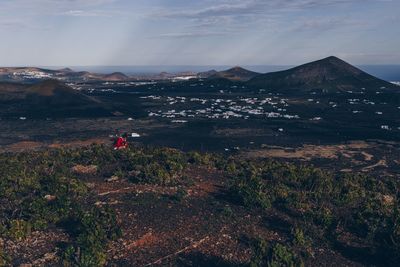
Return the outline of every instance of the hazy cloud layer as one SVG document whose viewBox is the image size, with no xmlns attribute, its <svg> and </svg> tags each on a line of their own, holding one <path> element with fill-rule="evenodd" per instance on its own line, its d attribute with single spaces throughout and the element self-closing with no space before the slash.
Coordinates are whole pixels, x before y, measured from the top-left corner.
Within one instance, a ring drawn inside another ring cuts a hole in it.
<svg viewBox="0 0 400 267">
<path fill-rule="evenodd" d="M 0 34 L 7 37 L 5 41 L 0 42 L 0 65 L 44 65 L 173 64 L 295 64 L 333 54 L 340 55 L 356 63 L 400 63 L 400 56 L 397 52 L 400 45 L 399 15 L 400 1 L 380 0 L 201 0 L 170 0 L 166 1 L 146 0 L 1 0 L 0 5 Z"/>
</svg>

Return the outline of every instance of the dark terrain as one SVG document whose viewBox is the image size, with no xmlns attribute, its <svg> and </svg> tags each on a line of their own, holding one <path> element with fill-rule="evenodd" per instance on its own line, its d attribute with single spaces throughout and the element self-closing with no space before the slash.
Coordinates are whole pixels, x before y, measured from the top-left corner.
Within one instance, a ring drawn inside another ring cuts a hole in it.
<svg viewBox="0 0 400 267">
<path fill-rule="evenodd" d="M 400 87 L 374 77 L 333 56 L 282 72 L 258 74 L 237 67 L 223 72 L 212 71 L 184 81 L 166 75 L 164 80 L 135 80 L 119 72 L 99 77 L 66 69 L 55 72 L 55 76 L 68 74 L 68 85 L 58 80 L 13 80 L 0 83 L 0 137 L 1 181 L 0 264 L 44 266 L 77 266 L 265 266 L 301 266 L 395 266 L 399 259 L 398 200 L 400 167 Z M 112 151 L 112 136 L 117 132 L 138 133 L 140 138 L 128 138 L 131 146 L 127 151 Z"/>
</svg>

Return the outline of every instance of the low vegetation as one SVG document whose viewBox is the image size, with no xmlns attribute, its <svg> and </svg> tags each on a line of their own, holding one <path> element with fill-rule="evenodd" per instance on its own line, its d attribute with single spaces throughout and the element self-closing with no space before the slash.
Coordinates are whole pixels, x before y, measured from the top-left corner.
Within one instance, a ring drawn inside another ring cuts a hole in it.
<svg viewBox="0 0 400 267">
<path fill-rule="evenodd" d="M 70 234 L 71 240 L 63 249 L 62 253 L 65 265 L 98 266 L 105 262 L 104 242 L 121 234 L 116 224 L 115 217 L 111 211 L 94 206 L 90 199 L 90 194 L 86 185 L 72 174 L 69 168 L 77 158 L 71 157 L 75 152 L 58 151 L 37 152 L 16 154 L 1 154 L 0 159 L 0 171 L 1 175 L 0 186 L 0 237 L 21 240 L 30 235 L 33 231 L 44 230 L 54 226 L 62 227 Z M 9 258 L 4 254 L 0 253 L 0 258 L 5 263 Z"/>
<path fill-rule="evenodd" d="M 84 149 L 62 149 L 14 154 L 0 154 L 0 239 L 22 240 L 29 236 L 34 231 L 45 230 L 55 226 L 63 229 L 70 237 L 70 241 L 60 247 L 60 258 L 64 266 L 100 266 L 106 264 L 105 243 L 122 235 L 115 214 L 110 209 L 98 207 L 93 202 L 92 194 L 84 181 L 90 175 L 107 178 L 113 176 L 119 179 L 125 178 L 134 183 L 143 183 L 165 185 L 177 185 L 182 172 L 189 162 L 207 161 L 207 156 L 201 156 L 194 154 L 185 154 L 174 149 L 160 148 L 150 149 L 138 148 L 114 151 L 108 147 L 94 145 Z M 0 266 L 4 265 L 10 260 L 0 245 Z M 177 191 L 176 199 L 180 201 L 187 193 L 182 189 Z"/>
<path fill-rule="evenodd" d="M 373 261 L 379 259 L 381 264 L 395 266 L 400 260 L 400 245 L 399 203 L 398 199 L 399 189 L 399 181 L 392 178 L 374 177 L 356 174 L 335 175 L 312 167 L 284 164 L 271 161 L 241 161 L 228 164 L 232 181 L 231 190 L 232 197 L 248 207 L 258 209 L 266 215 L 273 210 L 277 211 L 290 216 L 290 224 L 299 225 L 315 240 L 336 248 L 340 248 L 355 257 L 363 255 L 365 261 Z M 306 249 L 308 242 L 304 236 L 304 231 L 298 228 L 293 231 L 294 241 L 293 245 Z M 292 262 L 287 264 L 277 266 L 292 266 Z M 276 266 L 270 262 L 268 266 Z"/>
<path fill-rule="evenodd" d="M 229 181 L 229 199 L 235 204 L 243 205 L 265 217 L 275 213 L 286 217 L 288 230 L 287 239 L 275 241 L 261 239 L 252 241 L 253 257 L 249 266 L 302 266 L 315 253 L 314 248 L 324 246 L 335 250 L 351 252 L 350 257 L 358 257 L 373 264 L 375 259 L 385 259 L 384 264 L 394 266 L 400 261 L 400 211 L 398 199 L 399 183 L 396 179 L 355 174 L 336 175 L 313 167 L 282 163 L 266 160 L 248 160 L 236 158 L 224 158 L 218 155 L 182 152 L 167 148 L 131 148 L 119 151 L 115 151 L 106 146 L 94 145 L 86 148 L 51 150 L 13 154 L 0 154 L 0 240 L 23 240 L 36 231 L 58 228 L 68 234 L 69 240 L 59 245 L 59 260 L 65 266 L 101 266 L 107 264 L 106 243 L 122 235 L 116 216 L 112 210 L 94 204 L 94 197 L 86 182 L 92 177 L 105 179 L 115 177 L 135 183 L 177 186 L 178 190 L 173 197 L 175 201 L 180 201 L 188 195 L 183 184 L 191 182 L 185 180 L 184 170 L 189 166 L 198 165 L 218 169 L 224 173 Z M 0 267 L 12 261 L 0 244 Z M 228 207 L 222 211 L 226 218 L 234 217 L 234 208 Z"/>
<path fill-rule="evenodd" d="M 272 245 L 267 243 L 265 240 L 257 240 L 254 245 L 253 249 L 254 251 L 254 255 L 250 263 L 250 267 L 266 266 L 271 267 L 277 267 L 284 266 L 291 267 L 300 266 L 304 266 L 301 257 L 298 256 L 294 250 L 283 244 L 277 243 Z"/>
</svg>

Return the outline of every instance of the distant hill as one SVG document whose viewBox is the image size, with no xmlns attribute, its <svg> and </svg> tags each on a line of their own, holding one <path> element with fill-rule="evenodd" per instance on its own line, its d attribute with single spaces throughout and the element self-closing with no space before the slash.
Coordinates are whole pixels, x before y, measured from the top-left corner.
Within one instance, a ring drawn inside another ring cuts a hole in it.
<svg viewBox="0 0 400 267">
<path fill-rule="evenodd" d="M 338 58 L 332 56 L 323 59 L 302 65 L 288 70 L 264 74 L 259 75 L 248 81 L 248 85 L 257 86 L 270 90 L 306 90 L 320 89 L 325 91 L 346 90 L 359 90 L 363 88 L 366 90 L 374 90 L 382 88 L 393 88 L 395 85 L 375 77 L 361 70 Z"/>
<path fill-rule="evenodd" d="M 14 116 L 37 117 L 66 117 L 81 116 L 85 117 L 110 115 L 111 113 L 108 108 L 95 98 L 86 95 L 56 80 L 48 80 L 32 85 L 12 83 L 0 83 L 0 115 L 7 117 Z"/>
<path fill-rule="evenodd" d="M 114 72 L 114 73 L 103 75 L 102 79 L 104 80 L 111 81 L 119 81 L 128 80 L 129 78 L 128 76 L 120 72 Z"/>
<path fill-rule="evenodd" d="M 199 72 L 197 75 L 198 78 L 208 78 L 212 76 L 217 74 L 218 72 L 215 70 L 212 70 L 204 72 Z"/>
<path fill-rule="evenodd" d="M 73 70 L 69 68 L 62 68 L 64 69 L 60 69 L 57 71 L 62 72 L 73 72 Z"/>
<path fill-rule="evenodd" d="M 223 71 L 217 72 L 212 75 L 208 77 L 209 79 L 222 78 L 227 79 L 233 81 L 247 81 L 260 74 L 261 73 L 254 72 L 237 66 L 230 69 Z"/>
<path fill-rule="evenodd" d="M 0 81 L 21 82 L 33 83 L 40 80 L 53 79 L 68 81 L 85 81 L 89 80 L 106 81 L 123 81 L 128 80 L 132 78 L 120 72 L 108 74 L 93 73 L 85 71 L 80 71 L 76 72 L 69 68 L 65 68 L 57 70 L 53 70 L 34 67 L 2 67 L 0 70 Z"/>
<path fill-rule="evenodd" d="M 17 73 L 15 74 L 26 72 L 36 72 L 53 73 L 62 72 L 65 70 L 52 70 L 35 67 L 0 67 L 0 74 L 9 73 Z"/>
</svg>

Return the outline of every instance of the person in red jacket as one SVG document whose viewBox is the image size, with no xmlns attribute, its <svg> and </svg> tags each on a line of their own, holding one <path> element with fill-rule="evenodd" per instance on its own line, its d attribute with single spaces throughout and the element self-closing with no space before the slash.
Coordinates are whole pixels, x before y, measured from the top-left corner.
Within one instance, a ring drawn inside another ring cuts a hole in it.
<svg viewBox="0 0 400 267">
<path fill-rule="evenodd" d="M 114 149 L 116 150 L 123 149 L 127 148 L 128 145 L 127 140 L 127 134 L 123 134 L 122 136 L 118 137 L 114 145 Z"/>
</svg>

